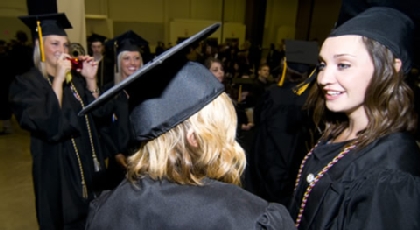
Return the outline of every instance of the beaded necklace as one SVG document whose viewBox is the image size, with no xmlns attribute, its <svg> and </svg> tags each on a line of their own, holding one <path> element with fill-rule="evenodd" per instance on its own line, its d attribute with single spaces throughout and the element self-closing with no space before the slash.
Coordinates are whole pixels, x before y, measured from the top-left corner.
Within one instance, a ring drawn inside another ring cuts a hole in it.
<svg viewBox="0 0 420 230">
<path fill-rule="evenodd" d="M 333 166 L 341 159 L 353 149 L 356 147 L 357 142 L 356 141 L 343 148 L 343 150 L 328 163 L 315 177 L 308 179 L 309 184 L 302 198 L 302 202 L 299 211 L 298 215 L 295 222 L 296 227 L 298 228 L 301 222 L 303 214 L 303 212 L 307 203 L 310 193 L 313 189 L 317 183 L 326 173 Z M 303 168 L 306 162 L 320 142 L 318 142 L 310 151 L 304 158 L 302 161 L 295 184 L 295 192 L 301 179 L 302 175 Z"/>
<path fill-rule="evenodd" d="M 82 194 L 83 198 L 88 198 L 88 194 L 87 189 L 85 177 L 82 163 L 81 162 L 79 151 L 74 138 L 75 137 L 71 137 L 71 141 L 76 154 L 79 168 L 81 177 L 82 190 Z M 93 142 L 92 133 L 88 117 L 86 114 L 84 115 L 88 133 L 89 138 L 91 145 L 92 155 L 95 172 L 97 172 L 101 169 L 96 153 Z M 73 95 L 79 102 L 81 104 L 82 108 L 85 107 L 82 99 L 76 88 L 72 82 L 70 82 L 70 88 Z M 51 79 L 47 78 L 51 86 L 52 84 Z"/>
</svg>

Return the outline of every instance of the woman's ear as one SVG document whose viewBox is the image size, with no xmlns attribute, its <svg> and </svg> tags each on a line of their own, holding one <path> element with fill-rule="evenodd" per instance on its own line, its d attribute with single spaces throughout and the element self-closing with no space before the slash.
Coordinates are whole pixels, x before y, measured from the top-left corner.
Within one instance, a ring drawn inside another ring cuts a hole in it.
<svg viewBox="0 0 420 230">
<path fill-rule="evenodd" d="M 395 58 L 394 61 L 393 66 L 394 64 L 394 70 L 395 68 L 396 72 L 400 72 L 402 64 L 401 60 L 397 58 Z"/>
<path fill-rule="evenodd" d="M 187 137 L 187 142 L 188 140 L 189 145 L 195 148 L 199 147 L 198 146 L 198 144 L 196 134 L 192 129 L 189 129 L 189 130 L 186 137 Z"/>
</svg>

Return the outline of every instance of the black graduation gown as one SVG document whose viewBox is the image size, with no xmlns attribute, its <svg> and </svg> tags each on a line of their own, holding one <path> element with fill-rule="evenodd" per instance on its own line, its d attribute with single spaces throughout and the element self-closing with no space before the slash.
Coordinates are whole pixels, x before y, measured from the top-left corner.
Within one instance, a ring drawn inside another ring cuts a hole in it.
<svg viewBox="0 0 420 230">
<path fill-rule="evenodd" d="M 107 189 L 113 189 L 124 179 L 126 171 L 117 163 L 114 156 L 118 154 L 130 155 L 130 145 L 132 138 L 132 132 L 129 119 L 129 105 L 127 95 L 124 91 L 115 96 L 109 103 L 112 104 L 112 113 L 111 113 L 104 117 L 95 121 L 99 131 L 101 140 L 107 157 L 108 157 L 107 178 Z M 109 83 L 102 88 L 101 92 L 105 92 L 113 86 L 113 83 Z"/>
<path fill-rule="evenodd" d="M 299 229 L 353 229 L 410 230 L 419 229 L 420 223 L 420 169 L 418 165 L 420 161 L 420 152 L 416 143 L 411 135 L 402 133 L 395 133 L 380 138 L 359 151 L 351 151 L 334 165 L 318 182 L 310 194 Z M 324 143 L 319 144 L 307 161 L 303 170 L 302 176 L 289 209 L 293 218 L 297 217 L 303 194 L 308 186 L 307 177 L 310 173 L 315 175 L 337 155 L 342 151 L 345 142 L 328 144 Z"/>
<path fill-rule="evenodd" d="M 33 160 L 33 176 L 36 201 L 37 220 L 41 229 L 82 229 L 87 215 L 89 202 L 93 199 L 94 195 L 93 191 L 97 189 L 96 178 L 100 178 L 101 173 L 95 173 L 92 156 L 92 149 L 84 116 L 80 117 L 77 114 L 82 108 L 79 102 L 73 94 L 68 83 L 63 88 L 62 108 L 60 108 L 57 97 L 50 84 L 38 70 L 34 69 L 16 78 L 10 88 L 10 97 L 16 118 L 22 128 L 30 132 L 30 149 Z M 85 81 L 74 72 L 72 82 L 86 105 L 95 99 L 85 88 Z M 95 150 L 102 169 L 106 168 L 104 162 L 95 127 L 89 113 L 88 118 L 90 126 Z M 71 137 L 73 137 L 77 146 L 88 193 L 88 199 L 82 196 L 81 172 L 75 150 L 72 144 Z M 100 109 L 94 115 L 100 114 Z"/>
<path fill-rule="evenodd" d="M 102 88 L 108 84 L 112 84 L 114 80 L 114 64 L 112 58 L 110 58 L 106 56 L 104 56 L 100 62 L 99 61 L 97 76 L 98 85 Z"/>
<path fill-rule="evenodd" d="M 192 229 L 209 230 L 219 229 L 240 230 L 264 229 L 275 230 L 287 230 L 296 229 L 292 220 L 286 209 L 281 204 L 268 203 L 235 185 L 223 183 L 207 179 L 203 186 L 180 185 L 175 183 L 171 183 L 166 180 L 156 182 L 149 177 L 144 177 L 134 184 L 125 181 L 116 189 L 103 194 L 97 199 L 92 201 L 86 228 L 88 230 L 118 229 L 131 230 L 152 229 L 167 230 L 165 229 L 176 230 Z"/>
<path fill-rule="evenodd" d="M 296 85 L 292 83 L 287 83 L 281 87 L 276 85 L 269 88 L 259 104 L 254 109 L 255 136 L 253 148 L 250 154 L 248 154 L 248 167 L 246 173 L 246 189 L 263 198 L 271 202 L 275 202 L 288 205 L 293 194 L 294 186 L 297 173 L 302 159 L 310 147 L 309 139 L 310 141 L 309 127 L 310 119 L 307 111 L 302 108 L 308 96 L 308 90 L 298 97 L 291 89 Z"/>
<path fill-rule="evenodd" d="M 8 120 L 11 118 L 12 112 L 9 103 L 8 97 L 9 87 L 14 78 L 13 70 L 11 67 L 11 57 L 5 52 L 1 53 L 0 54 L 0 68 L 2 72 L 0 80 L 0 120 Z"/>
</svg>

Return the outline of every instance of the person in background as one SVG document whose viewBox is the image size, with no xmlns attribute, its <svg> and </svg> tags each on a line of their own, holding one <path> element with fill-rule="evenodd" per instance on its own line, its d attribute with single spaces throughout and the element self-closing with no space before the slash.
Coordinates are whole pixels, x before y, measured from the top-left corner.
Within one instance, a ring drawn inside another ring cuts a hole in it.
<svg viewBox="0 0 420 230">
<path fill-rule="evenodd" d="M 129 117 L 130 112 L 134 106 L 130 102 L 130 96 L 135 97 L 132 92 L 131 96 L 125 90 L 112 100 L 113 108 L 113 113 L 105 118 L 96 120 L 97 125 L 106 150 L 106 154 L 108 157 L 107 180 L 107 185 L 109 189 L 113 189 L 125 178 L 127 166 L 127 156 L 131 155 L 133 150 L 131 145 L 132 133 Z M 114 83 L 106 85 L 101 92 L 105 92 L 122 81 L 142 67 L 143 63 L 140 50 L 143 40 L 136 34 L 130 30 L 108 41 L 106 46 L 115 46 L 117 63 L 114 75 Z"/>
<path fill-rule="evenodd" d="M 219 59 L 210 57 L 206 59 L 204 64 L 213 74 L 219 81 L 219 82 L 223 83 L 224 82 L 225 74 L 224 68 L 222 63 Z"/>
<path fill-rule="evenodd" d="M 98 86 L 101 87 L 113 81 L 112 75 L 113 71 L 113 62 L 112 58 L 106 55 L 104 44 L 106 40 L 106 37 L 93 33 L 92 35 L 88 37 L 88 41 L 92 52 L 92 57 L 95 59 L 93 60 L 99 63 L 97 76 Z"/>
</svg>

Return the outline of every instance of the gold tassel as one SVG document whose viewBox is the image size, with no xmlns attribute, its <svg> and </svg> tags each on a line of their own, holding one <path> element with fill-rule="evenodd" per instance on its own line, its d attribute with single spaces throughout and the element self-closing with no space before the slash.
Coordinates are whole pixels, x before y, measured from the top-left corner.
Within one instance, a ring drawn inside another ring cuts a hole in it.
<svg viewBox="0 0 420 230">
<path fill-rule="evenodd" d="M 284 62 L 283 67 L 281 78 L 278 84 L 278 86 L 282 86 L 284 83 L 286 75 L 286 73 L 288 66 L 287 68 L 287 63 L 286 58 L 284 58 Z"/>
<path fill-rule="evenodd" d="M 316 69 L 312 71 L 308 78 L 300 84 L 298 85 L 293 89 L 294 93 L 300 96 L 303 92 L 305 92 L 314 79 L 315 75 Z"/>
<path fill-rule="evenodd" d="M 41 60 L 41 62 L 44 62 L 45 60 L 44 48 L 43 43 L 43 39 L 42 30 L 40 25 L 40 21 L 37 21 L 37 28 L 39 44 Z"/>
</svg>

